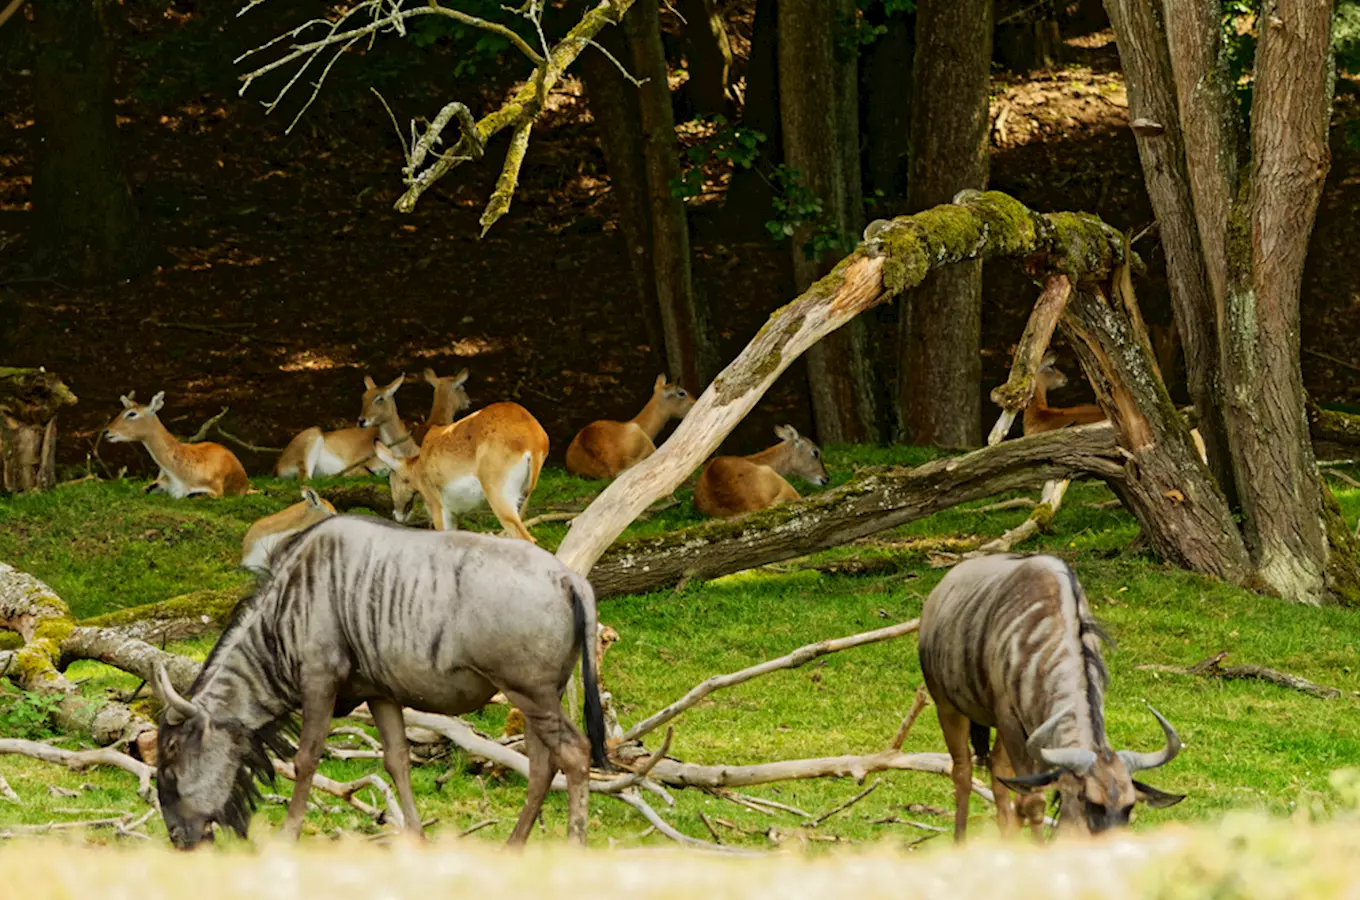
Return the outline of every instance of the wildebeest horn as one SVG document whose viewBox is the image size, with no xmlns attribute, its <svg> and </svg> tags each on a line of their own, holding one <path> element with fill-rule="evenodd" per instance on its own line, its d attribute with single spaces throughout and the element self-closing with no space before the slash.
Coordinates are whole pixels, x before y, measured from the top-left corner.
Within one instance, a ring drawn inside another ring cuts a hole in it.
<svg viewBox="0 0 1360 900">
<path fill-rule="evenodd" d="M 154 667 L 152 683 L 153 691 L 167 711 L 167 724 L 175 724 L 198 716 L 201 711 L 195 704 L 178 693 L 170 681 L 164 665 L 157 662 Z M 178 719 L 172 722 L 169 718 L 173 713 Z"/>
<path fill-rule="evenodd" d="M 1174 727 L 1156 709 L 1149 706 L 1149 709 L 1162 727 L 1166 741 L 1164 748 L 1156 752 L 1146 753 L 1124 750 L 1117 753 L 1131 774 L 1143 770 L 1159 767 L 1169 762 L 1178 755 L 1182 747 L 1181 741 Z"/>
<path fill-rule="evenodd" d="M 1098 759 L 1095 752 L 1085 748 L 1043 748 L 1038 751 L 1040 759 L 1049 766 L 1068 770 L 1079 776 L 1087 774 Z"/>
<path fill-rule="evenodd" d="M 1041 760 L 1041 750 L 1047 747 L 1052 736 L 1062 718 L 1069 713 L 1070 708 L 1062 708 L 1037 728 L 1029 737 L 1026 744 L 1026 748 L 1032 759 Z"/>
</svg>

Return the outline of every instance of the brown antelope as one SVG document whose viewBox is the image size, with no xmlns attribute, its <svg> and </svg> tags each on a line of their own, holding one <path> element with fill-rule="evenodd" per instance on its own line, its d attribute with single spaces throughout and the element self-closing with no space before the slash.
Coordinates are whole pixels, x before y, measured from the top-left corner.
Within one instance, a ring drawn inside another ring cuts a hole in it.
<svg viewBox="0 0 1360 900">
<path fill-rule="evenodd" d="M 587 425 L 573 439 L 566 452 L 566 467 L 571 474 L 594 479 L 613 479 L 625 470 L 650 456 L 656 449 L 654 440 L 670 418 L 682 419 L 696 401 L 678 384 L 667 383 L 665 375 L 659 375 L 655 381 L 652 396 L 639 414 L 627 422 L 598 420 Z"/>
<path fill-rule="evenodd" d="M 365 376 L 359 427 L 326 432 L 315 426 L 302 431 L 292 439 L 281 454 L 275 466 L 276 477 L 309 479 L 315 476 L 335 475 L 364 468 L 372 472 L 382 472 L 382 467 L 374 457 L 374 442 L 381 439 L 394 456 L 408 456 L 418 452 L 414 439 L 407 430 L 398 413 L 394 395 L 405 380 L 402 374 L 385 387 L 378 387 L 370 376 Z"/>
<path fill-rule="evenodd" d="M 277 547 L 289 536 L 303 530 L 324 519 L 337 514 L 333 505 L 318 495 L 312 487 L 304 485 L 301 490 L 303 500 L 279 512 L 259 519 L 248 530 L 243 538 L 241 567 L 257 571 L 269 571 L 270 558 Z"/>
<path fill-rule="evenodd" d="M 465 368 L 454 376 L 438 377 L 432 368 L 426 368 L 423 374 L 424 380 L 434 388 L 434 395 L 430 414 L 426 423 L 427 430 L 439 426 L 445 426 L 453 423 L 458 413 L 470 408 L 471 402 L 464 386 L 469 376 L 469 370 Z"/>
<path fill-rule="evenodd" d="M 106 426 L 104 438 L 112 442 L 142 442 L 160 469 L 157 479 L 146 488 L 147 493 L 158 488 L 176 498 L 205 494 L 215 498 L 226 495 L 237 496 L 246 494 L 249 488 L 246 472 L 237 457 L 226 447 L 213 442 L 183 443 L 172 436 L 156 415 L 164 404 L 164 390 L 154 396 L 149 404 L 139 405 L 134 402 L 135 391 L 119 398 L 125 409 Z"/>
<path fill-rule="evenodd" d="M 709 517 L 730 517 L 799 499 L 799 494 L 785 479 L 785 475 L 797 475 L 816 485 L 825 485 L 828 479 L 819 448 L 788 424 L 774 428 L 780 443 L 757 453 L 743 457 L 723 456 L 714 458 L 705 467 L 694 490 L 694 505 L 699 512 Z"/>
<path fill-rule="evenodd" d="M 1044 822 L 1043 787 L 1055 786 L 1062 795 L 1058 830 L 1094 833 L 1128 823 L 1135 800 L 1159 808 L 1179 802 L 1184 796 L 1165 793 L 1132 779 L 1134 773 L 1166 764 L 1178 754 L 1182 744 L 1170 723 L 1154 710 L 1167 744 L 1154 754 L 1111 750 L 1106 740 L 1103 701 L 1108 675 L 1101 654 L 1102 636 L 1073 572 L 1063 561 L 1050 556 L 991 555 L 970 559 L 955 566 L 929 595 L 920 614 L 919 661 L 949 750 L 955 791 L 955 839 L 964 839 L 972 779 L 970 739 L 981 763 L 989 766 L 1001 830 L 1009 834 L 1025 821 L 1037 837 Z M 993 727 L 998 735 L 989 757 L 987 745 Z M 1013 806 L 1010 789 L 1022 794 Z"/>
<path fill-rule="evenodd" d="M 1034 395 L 1030 405 L 1025 408 L 1023 416 L 1023 434 L 1028 435 L 1055 430 L 1075 424 L 1089 424 L 1105 420 L 1106 416 L 1097 404 L 1084 404 L 1062 408 L 1049 407 L 1047 401 L 1048 390 L 1064 387 L 1068 383 L 1067 375 L 1055 367 L 1056 357 L 1051 353 L 1044 356 L 1037 375 Z"/>
<path fill-rule="evenodd" d="M 421 495 L 436 530 L 456 530 L 458 516 L 480 506 L 484 500 L 510 536 L 535 541 L 521 520 L 549 450 L 549 438 L 539 422 L 523 407 L 513 402 L 494 403 L 448 426 L 430 429 L 417 455 L 403 458 L 392 453 L 381 441 L 374 446 L 377 456 L 388 468 L 395 520 L 404 523 L 410 519 L 415 494 Z"/>
</svg>

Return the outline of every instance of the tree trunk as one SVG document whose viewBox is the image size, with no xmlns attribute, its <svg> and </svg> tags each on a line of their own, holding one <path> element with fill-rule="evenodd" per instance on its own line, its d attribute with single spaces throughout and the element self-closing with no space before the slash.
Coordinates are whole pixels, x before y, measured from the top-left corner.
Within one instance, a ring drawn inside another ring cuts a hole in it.
<svg viewBox="0 0 1360 900">
<path fill-rule="evenodd" d="M 683 21 L 682 27 L 689 80 L 689 91 L 696 112 L 703 115 L 717 115 L 726 113 L 728 86 L 732 64 L 732 53 L 724 21 L 711 0 L 678 0 L 677 9 Z"/>
<path fill-rule="evenodd" d="M 61 407 L 76 404 L 77 398 L 55 374 L 38 369 L 0 367 L 0 492 L 9 493 L 50 490 L 56 483 L 57 412 Z"/>
<path fill-rule="evenodd" d="M 818 228 L 831 229 L 840 239 L 853 239 L 863 227 L 858 152 L 856 69 L 853 59 L 841 58 L 836 45 L 837 29 L 828 24 L 842 20 L 850 8 L 845 0 L 809 0 L 803 3 L 781 6 L 778 21 L 778 58 L 785 164 L 800 173 L 804 184 L 822 201 L 821 220 L 798 227 L 793 236 L 795 286 L 801 291 L 831 270 L 839 253 L 826 253 L 810 260 L 804 250 Z M 844 329 L 825 338 L 808 353 L 808 376 L 818 440 L 826 443 L 871 442 L 880 437 L 874 401 L 875 384 L 864 323 L 852 321 Z"/>
<path fill-rule="evenodd" d="M 707 314 L 696 297 L 692 276 L 689 228 L 684 202 L 672 195 L 670 183 L 681 175 L 657 0 L 635 3 L 623 21 L 631 47 L 636 77 L 645 80 L 639 91 L 640 113 L 651 225 L 654 278 L 664 331 L 667 368 L 671 377 L 695 391 L 701 391 L 716 370 L 716 354 L 709 335 Z"/>
<path fill-rule="evenodd" d="M 859 61 L 861 131 L 865 145 L 862 158 L 864 191 L 871 196 L 877 191 L 883 194 L 872 211 L 876 216 L 895 215 L 905 212 L 911 133 L 912 68 L 915 39 L 913 14 L 901 12 L 889 15 L 876 3 L 865 12 L 866 20 L 873 25 L 885 27 L 886 31 L 870 46 L 862 50 Z"/>
<path fill-rule="evenodd" d="M 768 236 L 763 224 L 772 217 L 771 189 L 763 170 L 771 169 L 783 162 L 778 83 L 777 37 L 777 0 L 756 0 L 750 53 L 746 68 L 742 125 L 764 134 L 765 140 L 760 146 L 761 166 L 748 169 L 737 168 L 733 173 L 724 205 L 724 217 L 730 230 L 739 235 L 758 235 L 765 240 Z"/>
<path fill-rule="evenodd" d="M 618 209 L 619 229 L 636 286 L 637 308 L 643 311 L 650 343 L 657 363 L 665 370 L 667 345 L 657 296 L 653 258 L 650 204 L 641 120 L 639 89 L 627 80 L 605 53 L 597 49 L 580 56 L 581 72 L 610 180 L 610 193 Z M 620 28 L 606 28 L 597 36 L 596 42 L 617 60 L 628 60 L 630 55 L 626 39 Z"/>
<path fill-rule="evenodd" d="M 115 117 L 113 52 L 107 28 L 107 0 L 54 0 L 34 8 L 35 35 L 42 50 L 37 54 L 34 85 L 34 114 L 37 130 L 32 191 L 39 264 L 71 278 L 87 281 L 110 281 L 135 273 L 143 255 L 136 210 L 125 178 Z"/>
<path fill-rule="evenodd" d="M 923 0 L 917 9 L 917 39 L 912 92 L 912 149 L 907 208 L 916 211 L 947 202 L 961 190 L 985 188 L 989 165 L 989 71 L 991 55 L 992 0 Z M 981 441 L 980 355 L 981 325 L 981 263 L 975 262 L 936 271 L 922 285 L 904 298 L 899 330 L 899 408 L 905 434 L 915 443 L 957 447 L 977 446 Z"/>
<path fill-rule="evenodd" d="M 913 469 L 885 468 L 868 470 L 841 487 L 736 519 L 712 521 L 658 536 L 632 539 L 612 547 L 593 568 L 589 578 L 599 597 L 660 590 L 688 578 L 709 579 L 833 547 L 934 514 L 957 505 L 1012 490 L 1036 489 L 1047 481 L 1096 477 L 1119 482 L 1124 476 L 1124 458 L 1118 453 L 1111 427 L 1107 424 L 1051 432 L 1003 443 L 959 457 L 937 460 Z"/>
</svg>

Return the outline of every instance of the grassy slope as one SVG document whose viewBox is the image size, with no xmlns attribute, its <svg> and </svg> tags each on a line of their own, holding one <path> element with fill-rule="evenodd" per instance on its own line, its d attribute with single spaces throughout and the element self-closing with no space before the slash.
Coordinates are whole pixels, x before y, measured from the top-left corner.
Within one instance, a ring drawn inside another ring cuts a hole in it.
<svg viewBox="0 0 1360 900">
<path fill-rule="evenodd" d="M 1360 759 L 1360 718 L 1354 698 L 1329 703 L 1264 684 L 1215 682 L 1137 670 L 1144 663 L 1191 664 L 1223 648 L 1232 651 L 1232 661 L 1265 663 L 1349 692 L 1360 691 L 1360 626 L 1353 611 L 1298 609 L 1123 553 L 1138 531 L 1128 515 L 1089 506 L 1110 496 L 1101 486 L 1077 486 L 1053 533 L 1032 547 L 1058 553 L 1074 563 L 1096 611 L 1118 643 L 1106 653 L 1114 677 L 1106 706 L 1114 745 L 1152 748 L 1161 737 L 1143 702 L 1153 703 L 1178 726 L 1187 746 L 1180 760 L 1148 779 L 1163 789 L 1188 792 L 1191 798 L 1171 810 L 1142 812 L 1140 824 L 1215 817 L 1231 807 L 1285 813 L 1298 801 L 1327 797 L 1327 773 Z M 607 600 L 601 616 L 622 634 L 603 670 L 625 724 L 661 707 L 712 673 L 735 670 L 818 639 L 866 630 L 914 616 L 944 570 L 931 568 L 921 548 L 894 545 L 918 537 L 997 534 L 1023 519 L 1023 510 L 978 515 L 960 509 L 822 557 L 894 554 L 902 566 L 895 576 L 855 577 L 763 570 L 651 595 Z M 234 567 L 241 535 L 252 519 L 288 503 L 294 487 L 258 481 L 266 492 L 237 500 L 203 502 L 141 496 L 134 484 L 85 484 L 0 504 L 0 558 L 47 580 L 82 617 L 200 589 L 246 583 Z M 913 639 L 831 655 L 801 670 L 781 672 L 717 694 L 679 720 L 671 755 L 694 762 L 748 763 L 793 757 L 876 751 L 889 739 L 920 681 Z M 19 809 L 0 802 L 0 824 L 72 819 L 55 809 L 137 808 L 129 777 L 97 771 L 78 775 L 14 757 L 0 757 L 0 769 L 26 802 Z M 507 835 L 524 793 L 518 779 L 454 777 L 441 789 L 435 783 L 446 762 L 418 768 L 415 781 L 422 812 L 458 829 L 490 817 L 502 820 L 478 834 L 496 840 Z M 906 840 L 920 834 L 907 826 L 871 824 L 891 815 L 945 823 L 904 807 L 918 802 L 949 808 L 948 782 L 927 774 L 893 773 L 871 795 L 818 830 L 856 840 L 896 833 Z M 699 812 L 753 829 L 796 830 L 795 817 L 770 818 L 695 792 L 685 792 L 668 818 L 691 835 L 706 834 Z M 833 806 L 857 790 L 853 785 L 821 780 L 753 789 L 815 813 Z M 593 834 L 632 843 L 644 827 L 631 811 L 602 798 L 592 805 Z M 558 472 L 547 472 L 534 503 L 537 509 L 586 498 L 593 486 Z M 923 452 L 854 449 L 828 454 L 842 480 L 856 464 L 921 461 Z M 96 663 L 79 663 L 70 671 L 93 697 L 110 688 L 132 689 L 137 681 Z M 631 533 L 671 528 L 693 520 L 686 491 L 679 504 L 634 527 Z M 308 823 L 320 831 L 367 828 L 357 815 L 342 811 L 313 813 Z M 908 739 L 907 750 L 944 749 L 929 712 Z M 341 780 L 381 768 L 376 762 L 326 762 L 323 771 Z M 546 817 L 548 833 L 562 835 L 565 826 L 563 797 L 552 797 Z M 472 718 L 488 733 L 499 733 L 505 710 L 492 708 Z M 1360 514 L 1360 491 L 1339 494 L 1348 521 Z M 551 524 L 535 530 L 545 545 L 555 546 L 566 527 Z M 53 798 L 47 784 L 89 788 L 76 798 Z M 267 804 L 255 826 L 281 821 L 282 808 Z M 764 847 L 765 837 L 740 837 L 720 825 L 726 839 Z M 201 656 L 212 643 L 207 639 L 176 649 Z"/>
</svg>

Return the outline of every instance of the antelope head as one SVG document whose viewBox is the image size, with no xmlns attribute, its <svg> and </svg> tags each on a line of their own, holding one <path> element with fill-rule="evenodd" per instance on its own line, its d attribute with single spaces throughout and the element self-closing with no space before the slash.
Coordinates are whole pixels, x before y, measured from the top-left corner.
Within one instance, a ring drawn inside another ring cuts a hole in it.
<svg viewBox="0 0 1360 900">
<path fill-rule="evenodd" d="M 654 384 L 653 397 L 658 404 L 659 408 L 667 418 L 683 419 L 696 402 L 695 398 L 678 383 L 668 383 L 664 374 L 658 375 Z"/>
<path fill-rule="evenodd" d="M 365 387 L 359 421 L 361 427 L 379 427 L 397 422 L 398 416 L 394 395 L 404 382 L 404 373 L 388 385 L 381 387 L 377 386 L 371 377 L 365 376 L 364 381 Z"/>
<path fill-rule="evenodd" d="M 164 405 L 164 391 L 159 392 L 154 396 L 149 404 L 141 405 L 134 402 L 135 391 L 120 397 L 124 409 L 108 423 L 104 432 L 104 438 L 112 442 L 135 442 L 145 440 L 154 430 L 158 412 Z"/>
<path fill-rule="evenodd" d="M 821 486 L 828 483 L 829 477 L 824 466 L 820 449 L 809 439 L 799 434 L 792 425 L 782 425 L 775 428 L 776 435 L 780 438 L 784 461 L 782 474 L 791 474 L 799 476 L 812 484 Z"/>
</svg>

